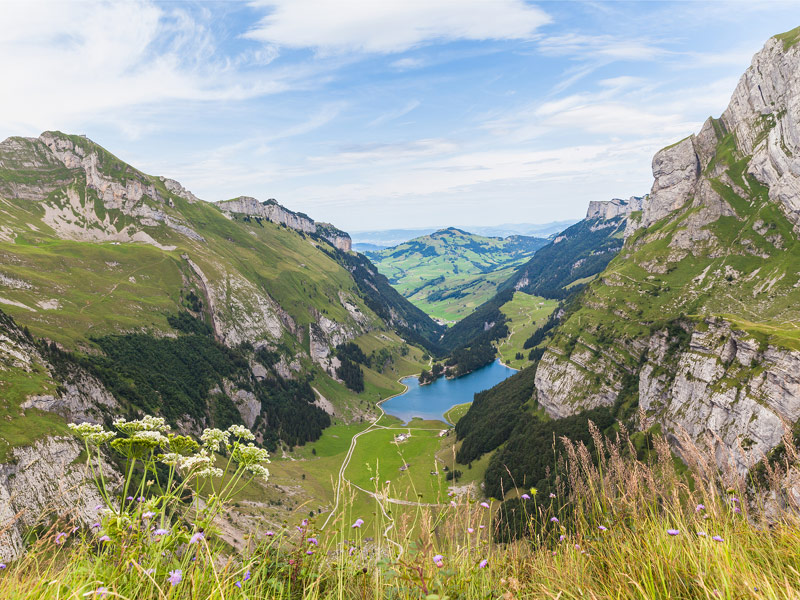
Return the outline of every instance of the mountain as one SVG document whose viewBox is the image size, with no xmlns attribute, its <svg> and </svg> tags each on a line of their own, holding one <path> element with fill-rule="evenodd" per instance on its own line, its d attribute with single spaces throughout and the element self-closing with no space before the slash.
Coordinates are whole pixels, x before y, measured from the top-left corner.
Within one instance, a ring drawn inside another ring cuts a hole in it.
<svg viewBox="0 0 800 600">
<path fill-rule="evenodd" d="M 470 344 L 475 339 L 496 327 L 495 332 L 488 335 L 493 339 L 504 337 L 509 333 L 502 327 L 507 320 L 502 308 L 513 300 L 515 291 L 551 300 L 562 300 L 571 294 L 575 294 L 604 268 L 622 246 L 624 233 L 630 216 L 636 217 L 637 211 L 641 209 L 641 198 L 634 198 L 626 201 L 617 199 L 605 202 L 592 202 L 585 218 L 556 235 L 550 242 L 538 249 L 530 259 L 512 271 L 498 287 L 497 292 L 473 312 L 446 331 L 441 341 L 442 346 L 450 350 Z"/>
<path fill-rule="evenodd" d="M 0 498 L 18 497 L 11 506 L 35 510 L 58 488 L 58 477 L 43 467 L 32 468 L 21 478 L 18 468 L 39 454 L 66 473 L 81 449 L 60 437 L 68 420 L 108 421 L 112 415 L 161 414 L 179 431 L 195 434 L 205 426 L 248 425 L 266 448 L 297 445 L 317 438 L 333 418 L 345 422 L 363 418 L 365 397 L 373 400 L 396 389 L 397 373 L 413 373 L 422 367 L 423 346 L 434 348 L 442 329 L 395 291 L 367 258 L 351 252 L 348 234 L 269 200 L 262 202 L 246 197 L 215 203 L 203 202 L 173 180 L 144 174 L 85 137 L 47 131 L 37 138 L 9 138 L 0 144 L 0 386 Z M 342 352 L 343 343 L 366 340 L 368 349 L 356 365 Z"/>
<path fill-rule="evenodd" d="M 547 243 L 545 239 L 520 236 L 501 238 L 487 238 L 450 227 L 382 251 L 366 253 L 369 257 L 400 293 L 414 304 L 436 318 L 446 321 L 455 321 L 470 313 L 474 308 L 493 295 L 499 283 L 507 279 L 517 266 L 526 260 L 539 248 Z"/>
<path fill-rule="evenodd" d="M 353 243 L 353 248 L 359 251 L 378 250 L 399 245 L 412 239 L 429 235 L 447 227 L 429 227 L 427 228 L 418 228 L 352 231 Z M 521 223 L 507 223 L 493 226 L 477 225 L 466 225 L 457 227 L 483 237 L 498 237 L 502 238 L 513 236 L 541 237 L 545 238 L 557 233 L 576 222 L 576 220 L 561 220 L 541 224 Z M 366 246 L 380 246 L 380 248 L 370 248 Z"/>
<path fill-rule="evenodd" d="M 521 485 L 546 484 L 544 473 L 534 462 L 533 438 L 562 435 L 560 422 L 589 439 L 587 422 L 590 417 L 601 429 L 614 420 L 645 433 L 664 431 L 677 454 L 690 461 L 693 444 L 712 451 L 720 466 L 746 472 L 766 456 L 780 452 L 787 432 L 800 442 L 800 336 L 797 329 L 800 301 L 800 43 L 799 28 L 768 40 L 740 80 L 722 117 L 708 119 L 700 131 L 658 152 L 653 159 L 654 183 L 641 211 L 630 214 L 623 247 L 600 275 L 567 307 L 549 342 L 544 339 L 538 363 L 522 372 L 512 392 L 499 388 L 473 404 L 475 413 L 461 428 L 462 460 L 469 461 L 503 443 L 490 462 L 485 481 L 488 493 L 499 493 L 510 486 L 509 477 Z M 480 421 L 480 414 L 493 414 L 498 428 Z M 800 493 L 790 476 L 786 485 Z"/>
</svg>

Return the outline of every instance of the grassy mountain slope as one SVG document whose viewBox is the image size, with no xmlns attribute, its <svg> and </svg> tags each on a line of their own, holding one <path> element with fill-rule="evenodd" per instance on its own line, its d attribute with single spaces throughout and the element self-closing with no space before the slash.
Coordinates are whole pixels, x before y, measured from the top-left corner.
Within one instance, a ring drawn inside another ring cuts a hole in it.
<svg viewBox="0 0 800 600">
<path fill-rule="evenodd" d="M 289 424 L 322 422 L 328 417 L 317 405 L 312 386 L 327 398 L 340 419 L 363 415 L 362 400 L 394 392 L 397 369 L 405 374 L 420 370 L 422 350 L 409 347 L 394 331 L 404 332 L 422 345 L 439 337 L 439 326 L 387 285 L 375 286 L 376 270 L 363 256 L 358 266 L 367 274 L 354 279 L 348 254 L 337 249 L 327 238 L 337 232 L 331 225 L 309 232 L 223 210 L 198 199 L 174 181 L 144 174 L 86 138 L 49 131 L 38 138 L 10 138 L 0 145 L 0 307 L 37 338 L 45 338 L 78 355 L 74 359 L 99 377 L 98 386 L 108 388 L 127 410 L 159 410 L 190 429 L 213 421 L 224 405 L 230 419 L 260 420 L 262 431 L 287 432 L 283 439 L 291 444 L 310 438 Z M 126 364 L 155 356 L 191 363 L 200 356 L 214 366 L 198 389 L 148 388 L 149 383 L 130 371 L 120 380 L 111 376 Z M 365 390 L 358 396 L 336 380 L 336 346 L 349 339 L 364 339 L 373 332 L 370 350 L 381 355 L 380 365 L 359 367 L 365 374 Z M 277 402 L 303 401 L 292 414 L 270 411 L 270 400 L 259 396 L 261 385 L 273 386 L 267 395 Z M 175 319 L 182 314 L 208 333 L 176 330 Z M 58 387 L 60 380 L 44 377 L 41 388 Z M 10 386 L 12 375 L 6 370 L 0 380 Z M 290 395 L 279 401 L 279 388 Z M 306 404 L 312 412 L 303 417 Z M 17 408 L 24 398 L 13 400 Z"/>
<path fill-rule="evenodd" d="M 414 304 L 432 316 L 445 321 L 457 321 L 471 312 L 479 305 L 493 295 L 498 285 L 509 277 L 513 271 L 539 248 L 546 244 L 546 239 L 512 236 L 504 239 L 482 237 L 454 228 L 448 228 L 381 251 L 367 253 L 379 269 L 400 292 Z"/>
</svg>

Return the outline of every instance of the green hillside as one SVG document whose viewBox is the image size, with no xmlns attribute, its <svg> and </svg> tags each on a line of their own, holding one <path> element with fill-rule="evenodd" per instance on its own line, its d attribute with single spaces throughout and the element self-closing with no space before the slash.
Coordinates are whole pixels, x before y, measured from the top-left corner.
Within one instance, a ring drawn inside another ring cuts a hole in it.
<svg viewBox="0 0 800 600">
<path fill-rule="evenodd" d="M 0 347 L 0 389 L 14 387 L 14 394 L 5 394 L 3 412 L 43 426 L 23 428 L 0 424 L 0 439 L 13 446 L 32 441 L 75 415 L 105 414 L 88 391 L 67 402 L 66 386 L 81 380 L 118 403 L 117 411 L 159 413 L 190 430 L 208 424 L 244 423 L 256 430 L 268 447 L 282 441 L 290 446 L 317 438 L 331 420 L 324 407 L 342 421 L 363 418 L 365 401 L 397 392 L 396 377 L 421 370 L 423 346 L 433 347 L 441 328 L 389 286 L 365 257 L 340 250 L 327 238 L 347 235 L 326 224 L 315 227 L 308 216 L 285 210 L 273 201 L 270 207 L 302 221 L 304 229 L 224 210 L 196 198 L 176 182 L 142 173 L 86 138 L 49 131 L 38 138 L 10 138 L 0 144 L 0 309 L 11 318 L 1 334 L 13 340 L 17 325 L 29 334 L 24 349 Z M 349 339 L 366 340 L 367 363 L 350 367 L 363 373 L 363 391 L 357 393 L 340 383 L 337 347 Z M 58 414 L 47 413 L 37 422 L 36 411 L 20 409 L 28 396 L 54 394 Z M 329 404 L 316 404 L 318 392 Z"/>
<path fill-rule="evenodd" d="M 471 313 L 474 309 L 494 295 L 499 285 L 510 277 L 516 269 L 548 242 L 544 239 L 521 236 L 502 238 L 489 238 L 476 235 L 454 228 L 448 228 L 381 251 L 366 253 L 395 288 L 415 305 L 433 317 L 445 322 L 456 322 Z"/>
</svg>

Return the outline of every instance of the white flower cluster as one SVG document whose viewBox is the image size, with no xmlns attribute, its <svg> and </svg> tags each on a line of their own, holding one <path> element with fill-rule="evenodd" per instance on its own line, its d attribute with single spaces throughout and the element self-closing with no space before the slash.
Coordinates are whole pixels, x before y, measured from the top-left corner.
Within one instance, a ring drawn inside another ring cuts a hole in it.
<svg viewBox="0 0 800 600">
<path fill-rule="evenodd" d="M 80 424 L 70 423 L 68 426 L 73 433 L 91 445 L 99 445 L 112 439 L 117 435 L 109 431 L 105 431 L 102 425 L 85 422 Z"/>
<path fill-rule="evenodd" d="M 254 475 L 262 477 L 265 481 L 269 479 L 269 470 L 260 463 L 269 463 L 269 454 L 266 449 L 258 448 L 251 443 L 246 445 L 237 445 L 232 452 L 232 456 L 233 460 L 240 464 L 248 471 Z"/>
<path fill-rule="evenodd" d="M 170 466 L 177 466 L 181 458 L 180 454 L 174 453 L 166 453 L 168 454 L 160 455 L 159 460 L 164 464 Z"/>
<path fill-rule="evenodd" d="M 205 449 L 210 452 L 218 452 L 221 446 L 227 446 L 229 441 L 229 432 L 218 430 L 220 429 L 210 428 L 203 431 L 200 437 Z"/>
<path fill-rule="evenodd" d="M 145 443 L 143 444 L 154 446 L 166 446 L 169 442 L 168 438 L 158 431 L 148 430 L 142 430 L 134 433 L 131 437 L 134 442 Z"/>
<path fill-rule="evenodd" d="M 245 427 L 241 425 L 231 425 L 227 431 L 236 438 L 251 441 L 255 439 L 254 434 L 250 430 Z"/>
<path fill-rule="evenodd" d="M 212 466 L 212 458 L 205 450 L 201 450 L 198 454 L 191 456 L 181 458 L 178 464 L 180 470 L 188 474 L 193 471 L 208 468 Z"/>
<path fill-rule="evenodd" d="M 141 419 L 129 421 L 123 418 L 118 418 L 113 423 L 114 427 L 120 431 L 129 435 L 132 435 L 137 432 L 146 431 L 150 431 L 164 433 L 168 432 L 170 428 L 163 417 L 158 417 L 147 415 Z"/>
</svg>

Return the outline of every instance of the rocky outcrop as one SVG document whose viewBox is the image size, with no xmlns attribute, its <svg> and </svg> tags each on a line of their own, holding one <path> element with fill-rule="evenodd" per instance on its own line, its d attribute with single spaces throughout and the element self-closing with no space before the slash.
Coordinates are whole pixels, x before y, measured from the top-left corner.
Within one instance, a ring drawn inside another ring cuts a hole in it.
<svg viewBox="0 0 800 600">
<path fill-rule="evenodd" d="M 317 223 L 303 213 L 297 213 L 285 208 L 273 199 L 261 202 L 251 197 L 242 196 L 231 200 L 217 202 L 216 206 L 226 213 L 233 213 L 246 215 L 252 217 L 262 218 L 274 223 L 288 227 L 292 229 L 306 233 L 314 233 L 328 240 L 334 247 L 344 252 L 350 252 L 352 248 L 352 241 L 349 234 L 328 223 Z"/>
<path fill-rule="evenodd" d="M 685 204 L 694 194 L 700 174 L 700 164 L 693 140 L 693 135 L 673 145 L 658 152 L 653 159 L 652 166 L 654 181 L 648 201 L 644 204 L 641 225 L 647 226 L 659 220 Z"/>
<path fill-rule="evenodd" d="M 628 200 L 616 198 L 609 201 L 590 201 L 586 215 L 586 219 L 593 219 L 610 220 L 619 217 L 627 217 L 631 212 L 642 211 L 644 197 L 631 196 Z"/>
<path fill-rule="evenodd" d="M 316 233 L 316 224 L 312 219 L 301 213 L 296 213 L 287 209 L 279 204 L 273 199 L 261 202 L 252 197 L 242 196 L 231 200 L 217 202 L 216 205 L 223 211 L 231 213 L 237 213 L 266 219 L 277 224 L 281 224 L 293 229 L 307 233 Z"/>
<path fill-rule="evenodd" d="M 650 339 L 646 362 L 641 369 L 639 380 L 639 404 L 650 422 L 656 422 L 679 443 L 682 431 L 687 433 L 692 441 L 714 451 L 720 464 L 732 461 L 742 472 L 751 467 L 780 442 L 785 428 L 800 419 L 800 352 L 762 345 L 751 337 L 734 329 L 722 319 L 708 319 L 692 332 L 686 347 L 673 347 L 666 332 L 659 332 Z"/>
<path fill-rule="evenodd" d="M 7 560 L 15 558 L 22 552 L 24 535 L 31 528 L 52 523 L 54 519 L 61 518 L 75 525 L 89 526 L 98 519 L 97 506 L 102 504 L 101 497 L 81 455 L 84 447 L 72 438 L 55 437 L 38 441 L 33 446 L 14 448 L 9 460 L 0 465 L 0 558 Z M 118 475 L 112 466 L 106 463 L 102 466 L 105 476 L 112 488 L 118 481 Z"/>
</svg>

